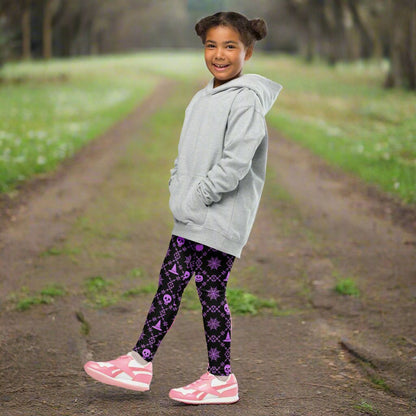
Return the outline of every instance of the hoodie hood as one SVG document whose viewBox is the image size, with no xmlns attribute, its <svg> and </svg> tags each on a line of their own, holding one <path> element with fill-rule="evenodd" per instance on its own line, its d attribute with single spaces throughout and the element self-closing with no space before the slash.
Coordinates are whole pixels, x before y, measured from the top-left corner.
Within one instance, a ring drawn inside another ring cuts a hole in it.
<svg viewBox="0 0 416 416">
<path fill-rule="evenodd" d="M 209 82 L 205 89 L 207 94 L 217 94 L 227 90 L 233 89 L 248 88 L 254 91 L 258 97 L 262 106 L 264 115 L 267 114 L 273 105 L 283 87 L 279 84 L 264 77 L 256 74 L 245 74 L 241 76 L 225 83 L 215 88 L 214 87 L 214 78 Z"/>
</svg>

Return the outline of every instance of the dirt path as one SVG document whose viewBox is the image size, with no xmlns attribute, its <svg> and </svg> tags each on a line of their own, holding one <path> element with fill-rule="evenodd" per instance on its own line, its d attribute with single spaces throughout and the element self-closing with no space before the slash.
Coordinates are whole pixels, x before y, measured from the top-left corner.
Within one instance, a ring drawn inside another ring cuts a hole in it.
<svg viewBox="0 0 416 416">
<path fill-rule="evenodd" d="M 144 172 L 140 171 L 140 159 L 146 157 L 141 147 L 127 148 L 130 141 L 144 142 L 143 121 L 175 91 L 173 84 L 163 83 L 137 111 L 82 152 L 35 192 L 25 193 L 0 223 L 0 370 L 0 413 L 5 416 L 32 415 L 229 415 L 353 416 L 363 414 L 392 416 L 411 415 L 416 413 L 416 290 L 415 233 L 393 224 L 386 204 L 368 193 L 367 188 L 352 178 L 329 167 L 311 154 L 272 132 L 270 142 L 269 177 L 253 234 L 242 259 L 236 263 L 230 285 L 242 287 L 261 297 L 277 299 L 280 309 L 278 316 L 266 313 L 255 316 L 233 316 L 233 368 L 240 383 L 241 401 L 232 406 L 188 407 L 173 403 L 166 397 L 169 389 L 195 379 L 204 369 L 206 358 L 201 318 L 198 311 L 183 308 L 158 353 L 151 392 L 139 394 L 99 385 L 83 374 L 82 365 L 87 358 L 108 359 L 129 349 L 135 341 L 151 298 L 151 294 L 125 299 L 105 308 L 88 308 L 82 286 L 87 276 L 118 275 L 122 285 L 130 284 L 126 274 L 140 264 L 136 279 L 153 282 L 166 249 L 170 218 L 167 211 L 155 208 L 150 221 L 143 220 L 141 228 L 120 236 L 103 220 L 105 233 L 99 248 L 94 240 L 83 241 L 85 254 L 70 255 L 72 248 L 85 239 L 87 225 L 79 226 L 85 213 L 105 209 L 116 218 L 128 209 L 135 182 Z M 8 296 L 24 285 L 37 292 L 51 282 L 66 284 L 68 294 L 49 305 L 38 305 L 23 313 L 14 310 Z M 337 278 L 354 277 L 361 291 L 360 297 L 340 296 L 333 289 Z M 66 256 L 42 255 L 49 249 L 59 245 Z M 123 203 L 116 212 L 114 205 L 118 192 L 123 192 Z M 87 337 L 80 332 L 83 317 L 90 328 Z M 166 194 L 153 196 L 158 200 L 167 198 Z M 126 156 L 137 162 L 126 163 Z"/>
</svg>

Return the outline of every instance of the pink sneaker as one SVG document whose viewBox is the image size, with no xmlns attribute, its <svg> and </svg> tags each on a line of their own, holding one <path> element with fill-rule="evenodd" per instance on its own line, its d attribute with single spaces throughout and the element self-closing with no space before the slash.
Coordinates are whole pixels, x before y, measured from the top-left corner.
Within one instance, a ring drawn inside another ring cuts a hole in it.
<svg viewBox="0 0 416 416">
<path fill-rule="evenodd" d="M 170 390 L 169 397 L 174 400 L 189 404 L 229 404 L 237 402 L 239 400 L 238 391 L 238 385 L 235 375 L 231 374 L 226 381 L 221 381 L 216 377 L 208 372 L 207 372 L 198 380 L 186 386 Z"/>
<path fill-rule="evenodd" d="M 90 361 L 85 364 L 84 369 L 88 375 L 96 380 L 106 384 L 138 391 L 146 391 L 150 389 L 150 384 L 152 377 L 152 364 L 151 362 L 144 366 L 137 362 L 133 357 L 134 352 L 131 352 L 126 355 L 120 357 L 114 360 L 106 362 L 98 362 Z"/>
</svg>

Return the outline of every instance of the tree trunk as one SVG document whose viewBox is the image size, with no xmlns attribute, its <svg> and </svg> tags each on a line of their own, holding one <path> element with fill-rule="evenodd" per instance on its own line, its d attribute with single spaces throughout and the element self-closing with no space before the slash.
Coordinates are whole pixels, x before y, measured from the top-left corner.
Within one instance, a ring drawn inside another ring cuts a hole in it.
<svg viewBox="0 0 416 416">
<path fill-rule="evenodd" d="M 21 18 L 22 42 L 22 59 L 27 60 L 31 58 L 31 0 L 24 0 L 23 5 L 23 10 Z"/>
<path fill-rule="evenodd" d="M 414 90 L 416 89 L 416 0 L 404 0 L 399 2 L 391 0 L 390 4 L 391 10 L 390 54 L 391 68 L 386 81 L 385 85 L 389 87 L 402 86 Z"/>
<path fill-rule="evenodd" d="M 373 39 L 371 33 L 371 29 L 367 26 L 367 22 L 361 17 L 359 10 L 359 2 L 356 0 L 348 0 L 347 5 L 351 13 L 352 18 L 355 26 L 358 30 L 360 39 L 360 45 L 359 58 L 369 58 L 373 56 L 375 47 Z"/>
<path fill-rule="evenodd" d="M 44 4 L 43 27 L 43 55 L 44 59 L 50 59 L 52 56 L 52 14 L 52 0 L 45 0 Z"/>
<path fill-rule="evenodd" d="M 330 40 L 330 51 L 328 60 L 330 64 L 334 64 L 339 61 L 347 59 L 347 42 L 344 13 L 344 0 L 333 0 L 328 2 L 325 15 L 330 16 L 329 22 L 330 34 L 327 38 Z"/>
</svg>

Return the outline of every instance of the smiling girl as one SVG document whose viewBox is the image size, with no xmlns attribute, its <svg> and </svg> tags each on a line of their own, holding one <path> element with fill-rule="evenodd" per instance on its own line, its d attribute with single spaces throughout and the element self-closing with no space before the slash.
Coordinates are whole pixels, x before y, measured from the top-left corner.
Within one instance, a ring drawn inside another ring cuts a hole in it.
<svg viewBox="0 0 416 416">
<path fill-rule="evenodd" d="M 262 19 L 249 20 L 243 15 L 233 12 L 220 12 L 199 21 L 194 29 L 204 44 L 205 64 L 214 78 L 193 97 L 186 110 L 176 158 L 169 182 L 170 197 L 169 204 L 174 221 L 171 241 L 160 272 L 158 289 L 148 313 L 144 327 L 136 345 L 128 354 L 108 362 L 87 362 L 84 367 L 89 375 L 100 382 L 139 391 L 149 390 L 152 374 L 152 362 L 160 343 L 175 319 L 184 289 L 194 274 L 202 311 L 208 355 L 208 371 L 194 382 L 183 387 L 172 389 L 169 394 L 171 399 L 190 404 L 224 404 L 239 401 L 238 384 L 230 365 L 231 317 L 226 298 L 226 287 L 235 257 L 240 257 L 254 222 L 265 180 L 268 138 L 265 116 L 275 101 L 282 86 L 259 75 L 242 73 L 245 62 L 251 58 L 255 41 L 264 38 L 267 32 L 266 25 Z"/>
</svg>

